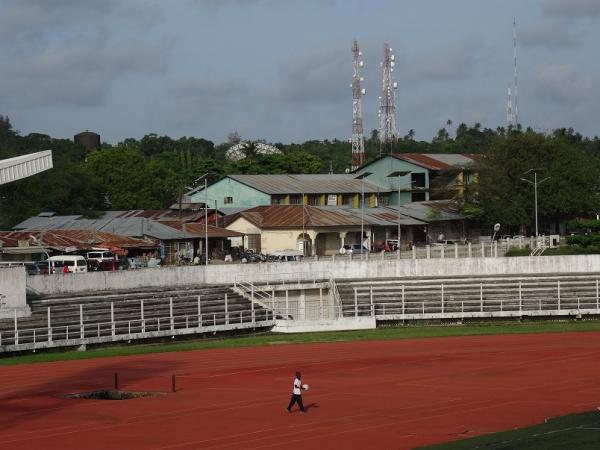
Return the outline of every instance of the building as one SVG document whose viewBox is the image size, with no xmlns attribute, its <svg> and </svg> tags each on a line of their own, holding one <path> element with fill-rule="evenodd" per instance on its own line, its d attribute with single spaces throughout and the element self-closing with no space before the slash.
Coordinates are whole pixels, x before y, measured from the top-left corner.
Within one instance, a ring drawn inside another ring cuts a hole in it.
<svg viewBox="0 0 600 450">
<path fill-rule="evenodd" d="M 204 220 L 205 214 L 203 210 L 194 210 L 185 212 L 172 210 L 133 210 L 129 211 L 106 211 L 97 218 L 91 219 L 78 215 L 60 216 L 53 213 L 42 213 L 36 216 L 29 218 L 15 226 L 13 230 L 25 232 L 32 230 L 50 231 L 54 232 L 66 230 L 86 230 L 96 232 L 106 232 L 134 238 L 154 241 L 164 263 L 173 264 L 192 260 L 196 256 L 201 256 L 205 255 L 206 231 L 204 225 L 197 227 L 199 221 Z M 208 241 L 209 255 L 219 256 L 231 245 L 227 242 L 231 237 L 240 238 L 240 234 L 210 224 L 212 219 L 218 222 L 218 216 L 215 212 L 211 211 L 208 228 Z"/>
<path fill-rule="evenodd" d="M 397 153 L 383 156 L 374 161 L 363 166 L 356 170 L 356 176 L 369 172 L 366 180 L 382 187 L 382 191 L 389 193 L 381 198 L 382 204 L 393 205 L 398 205 L 398 193 L 400 189 L 400 204 L 433 200 L 449 199 L 463 196 L 470 185 L 477 179 L 473 171 L 474 162 L 473 155 L 459 154 L 432 154 L 410 153 Z"/>
<path fill-rule="evenodd" d="M 192 202 L 206 202 L 210 205 L 216 204 L 215 208 L 224 207 L 250 207 L 270 205 L 285 205 L 304 204 L 314 206 L 341 206 L 353 208 L 360 208 L 364 192 L 365 207 L 376 207 L 379 203 L 379 196 L 387 190 L 370 181 L 359 179 L 355 174 L 312 174 L 306 175 L 229 175 L 210 185 L 204 193 L 204 186 L 187 193 Z"/>
<path fill-rule="evenodd" d="M 56 254 L 82 252 L 96 248 L 106 248 L 119 255 L 136 256 L 146 252 L 152 252 L 159 248 L 158 241 L 151 239 L 138 239 L 118 234 L 100 231 L 76 229 L 46 230 L 31 230 L 24 231 L 6 231 L 0 232 L 0 261 L 35 261 L 44 259 L 48 254 Z"/>
<path fill-rule="evenodd" d="M 248 249 L 268 254 L 286 250 L 301 250 L 306 256 L 319 255 L 329 255 L 338 253 L 343 246 L 363 243 L 368 249 L 379 250 L 385 246 L 386 239 L 397 238 L 398 218 L 402 227 L 402 240 L 405 244 L 424 234 L 427 223 L 402 214 L 399 217 L 397 209 L 380 207 L 359 209 L 350 208 L 302 205 L 271 205 L 255 207 L 227 217 L 226 228 L 246 235 Z M 361 240 L 361 229 L 364 236 Z"/>
</svg>

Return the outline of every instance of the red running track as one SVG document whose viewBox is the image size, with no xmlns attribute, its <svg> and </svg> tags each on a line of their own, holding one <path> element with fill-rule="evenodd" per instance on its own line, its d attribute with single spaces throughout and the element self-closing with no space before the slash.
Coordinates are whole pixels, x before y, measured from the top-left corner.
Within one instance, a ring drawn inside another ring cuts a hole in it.
<svg viewBox="0 0 600 450">
<path fill-rule="evenodd" d="M 25 365 L 0 368 L 0 449 L 130 449 L 134 450 L 253 449 L 401 449 L 469 437 L 542 422 L 545 418 L 594 409 L 600 402 L 600 333 L 576 333 L 447 338 L 298 345 L 272 345 L 263 347 L 171 353 Z M 65 399 L 67 393 L 111 388 L 115 371 L 119 372 L 121 389 L 170 391 L 171 374 L 178 374 L 178 392 L 149 398 L 121 401 Z M 303 397 L 309 408 L 307 415 L 285 412 L 295 371 L 303 371 L 303 381 L 312 387 Z"/>
</svg>

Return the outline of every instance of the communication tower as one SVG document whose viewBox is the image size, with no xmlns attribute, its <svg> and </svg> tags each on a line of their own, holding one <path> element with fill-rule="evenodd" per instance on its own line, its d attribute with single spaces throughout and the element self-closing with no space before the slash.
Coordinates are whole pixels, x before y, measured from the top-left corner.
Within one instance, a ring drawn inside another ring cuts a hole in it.
<svg viewBox="0 0 600 450">
<path fill-rule="evenodd" d="M 353 60 L 353 78 L 351 86 L 353 98 L 352 105 L 352 136 L 351 140 L 352 146 L 352 160 L 351 169 L 354 170 L 363 165 L 365 159 L 364 146 L 363 121 L 362 116 L 362 96 L 366 94 L 366 90 L 361 87 L 361 82 L 365 80 L 360 76 L 360 69 L 365 65 L 361 59 L 362 53 L 359 49 L 358 43 L 355 39 L 352 46 Z"/>
<path fill-rule="evenodd" d="M 395 92 L 397 88 L 397 84 L 393 79 L 392 72 L 393 74 L 395 63 L 395 57 L 389 44 L 385 42 L 384 47 L 384 58 L 381 64 L 383 76 L 382 81 L 382 89 L 380 99 L 379 119 L 380 123 L 379 135 L 380 143 L 380 156 L 387 147 L 391 154 L 392 148 L 397 139 L 395 101 Z"/>
<path fill-rule="evenodd" d="M 509 82 L 509 91 L 507 113 L 507 122 L 508 126 L 516 127 L 519 123 L 518 112 L 518 103 L 517 99 L 518 95 L 518 83 L 517 60 L 517 42 L 516 19 L 513 19 L 513 67 L 514 71 L 512 89 Z"/>
</svg>

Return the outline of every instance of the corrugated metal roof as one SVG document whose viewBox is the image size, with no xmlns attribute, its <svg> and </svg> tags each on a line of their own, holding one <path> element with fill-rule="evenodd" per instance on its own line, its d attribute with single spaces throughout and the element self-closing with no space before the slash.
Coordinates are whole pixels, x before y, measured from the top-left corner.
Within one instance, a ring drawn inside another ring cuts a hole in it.
<svg viewBox="0 0 600 450">
<path fill-rule="evenodd" d="M 431 170 L 450 170 L 455 169 L 473 164 L 474 160 L 469 155 L 463 154 L 433 154 L 411 153 L 395 153 L 391 155 L 395 158 L 400 159 Z"/>
<path fill-rule="evenodd" d="M 465 219 L 458 210 L 456 203 L 451 200 L 438 200 L 432 201 L 416 202 L 400 205 L 400 211 L 401 213 L 425 222 L 433 222 L 459 220 Z"/>
<path fill-rule="evenodd" d="M 158 248 L 157 242 L 149 240 L 133 238 L 117 234 L 91 230 L 80 230 L 55 230 L 39 231 L 35 230 L 23 231 L 0 232 L 0 239 L 12 242 L 12 246 L 17 246 L 16 242 L 21 241 L 29 241 L 31 247 L 37 246 L 30 237 L 33 236 L 39 241 L 43 247 L 52 248 L 58 250 L 65 250 L 66 248 L 73 247 L 82 250 L 89 249 L 93 247 L 105 246 L 127 248 Z"/>
<path fill-rule="evenodd" d="M 208 225 L 207 230 L 206 229 L 204 224 L 196 223 L 187 223 L 183 224 L 183 228 L 186 232 L 194 235 L 198 237 L 204 237 L 206 232 L 208 230 L 208 238 L 218 238 L 241 237 L 245 235 L 242 233 L 211 225 Z"/>
<path fill-rule="evenodd" d="M 230 178 L 267 194 L 339 194 L 358 193 L 362 192 L 363 186 L 362 180 L 355 178 L 355 175 L 349 174 L 300 174 L 296 175 L 229 175 Z M 389 192 L 388 188 L 380 186 L 366 180 L 364 182 L 364 192 L 368 193 Z"/>
<path fill-rule="evenodd" d="M 229 224 L 241 216 L 261 229 L 278 228 L 297 228 L 303 226 L 303 220 L 305 227 L 315 228 L 360 226 L 362 222 L 366 225 L 385 226 L 398 225 L 398 211 L 385 207 L 358 209 L 335 207 L 304 206 L 304 213 L 302 205 L 271 205 L 257 207 L 242 212 L 230 219 Z M 425 223 L 414 218 L 401 214 L 401 225 L 420 225 Z"/>
</svg>

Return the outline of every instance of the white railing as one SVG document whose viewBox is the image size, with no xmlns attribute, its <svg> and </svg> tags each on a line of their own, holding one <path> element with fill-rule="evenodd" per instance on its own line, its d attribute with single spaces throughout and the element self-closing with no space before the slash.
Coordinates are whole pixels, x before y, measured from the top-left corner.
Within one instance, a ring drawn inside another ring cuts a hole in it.
<svg viewBox="0 0 600 450">
<path fill-rule="evenodd" d="M 264 308 L 269 309 L 282 318 L 293 317 L 289 313 L 289 303 L 286 296 L 285 304 L 283 304 L 281 299 L 276 297 L 275 293 L 276 289 L 281 290 L 286 290 L 298 288 L 319 287 L 319 283 L 327 283 L 333 300 L 333 308 L 322 305 L 323 299 L 321 298 L 319 307 L 328 311 L 326 317 L 333 318 L 334 313 L 338 318 L 341 311 L 341 299 L 334 280 L 330 272 L 312 272 L 308 274 L 297 272 L 293 272 L 287 273 L 283 272 L 270 275 L 265 275 L 262 280 L 254 276 L 243 275 L 237 276 L 234 282 L 234 290 L 244 297 L 250 300 L 252 305 L 256 303 Z M 323 318 L 322 312 L 318 318 Z"/>
<path fill-rule="evenodd" d="M 273 325 L 275 320 L 274 314 L 267 310 L 256 310 L 252 309 L 233 312 L 219 312 L 177 316 L 173 315 L 140 319 L 120 320 L 93 323 L 81 322 L 77 324 L 62 325 L 36 328 L 7 330 L 0 332 L 0 352 L 6 352 L 50 347 L 71 346 L 92 343 L 110 342 L 168 336 L 192 334 L 269 326 Z"/>
<path fill-rule="evenodd" d="M 590 314 L 600 314 L 600 280 L 589 277 L 578 281 L 548 279 L 543 281 L 484 283 L 461 284 L 457 283 L 441 284 L 402 284 L 392 288 L 383 286 L 353 287 L 353 299 L 346 299 L 343 310 L 344 316 L 373 316 L 382 320 L 403 320 L 437 318 L 492 317 L 527 316 L 578 316 Z"/>
</svg>

